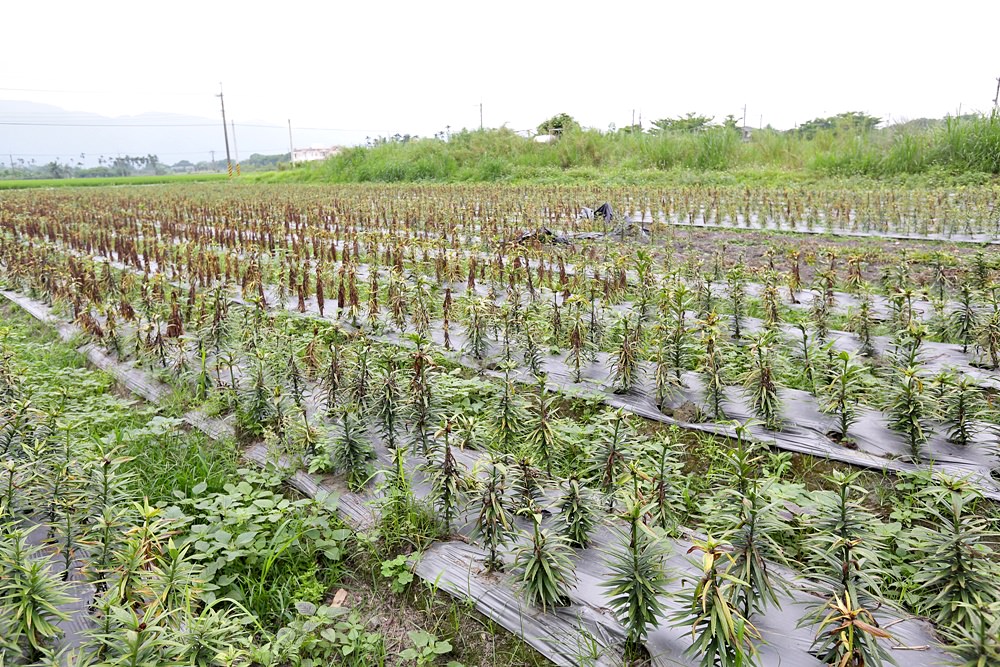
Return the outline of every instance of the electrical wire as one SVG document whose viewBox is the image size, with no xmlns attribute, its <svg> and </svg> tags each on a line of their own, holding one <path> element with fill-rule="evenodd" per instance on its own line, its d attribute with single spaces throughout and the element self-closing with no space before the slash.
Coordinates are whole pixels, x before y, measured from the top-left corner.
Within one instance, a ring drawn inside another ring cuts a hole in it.
<svg viewBox="0 0 1000 667">
<path fill-rule="evenodd" d="M 219 123 L 97 123 L 75 122 L 52 122 L 18 121 L 0 120 L 0 126 L 54 127 L 98 127 L 121 128 L 153 128 L 176 127 L 217 127 Z M 336 128 L 302 127 L 292 126 L 295 131 L 352 132 L 372 132 L 376 130 L 355 128 Z M 235 127 L 284 130 L 288 127 L 284 125 L 255 124 L 251 123 L 242 124 L 237 123 Z"/>
</svg>

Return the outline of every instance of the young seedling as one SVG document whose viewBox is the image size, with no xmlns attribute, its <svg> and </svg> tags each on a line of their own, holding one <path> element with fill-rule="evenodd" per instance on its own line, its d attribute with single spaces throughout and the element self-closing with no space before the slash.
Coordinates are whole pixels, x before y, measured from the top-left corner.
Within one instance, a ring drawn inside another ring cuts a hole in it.
<svg viewBox="0 0 1000 667">
<path fill-rule="evenodd" d="M 767 428 L 780 431 L 780 421 L 781 401 L 779 396 L 774 364 L 776 341 L 774 334 L 764 331 L 755 337 L 750 347 L 751 367 L 744 377 L 743 384 L 752 409 Z"/>
<path fill-rule="evenodd" d="M 625 653 L 627 657 L 640 657 L 644 651 L 643 643 L 650 628 L 657 628 L 663 609 L 660 599 L 666 595 L 669 578 L 664 568 L 664 553 L 660 540 L 641 520 L 645 509 L 638 499 L 634 499 L 624 517 L 629 523 L 629 531 L 621 536 L 623 541 L 609 556 L 607 563 L 611 570 L 611 576 L 603 585 L 609 595 L 609 606 L 626 630 Z"/>
<path fill-rule="evenodd" d="M 721 347 L 721 330 L 718 316 L 714 313 L 709 313 L 709 317 L 700 323 L 701 331 L 702 355 L 700 366 L 701 375 L 704 385 L 704 399 L 710 415 L 717 420 L 725 419 L 725 415 L 722 406 L 725 399 L 724 358 Z"/>
<path fill-rule="evenodd" d="M 916 528 L 905 546 L 918 555 L 915 582 L 925 592 L 919 610 L 929 615 L 939 626 L 951 630 L 976 627 L 981 609 L 1000 606 L 1000 591 L 996 584 L 1000 571 L 995 552 L 991 547 L 1000 536 L 988 520 L 976 514 L 975 505 L 981 502 L 981 494 L 969 488 L 963 480 L 943 479 L 941 483 L 927 488 L 924 493 L 924 511 L 931 523 Z"/>
<path fill-rule="evenodd" d="M 360 492 L 371 478 L 372 474 L 371 464 L 376 458 L 375 452 L 365 435 L 361 422 L 355 409 L 347 407 L 342 410 L 340 421 L 340 432 L 335 439 L 329 455 L 330 464 L 333 471 L 344 474 L 348 485 L 352 491 Z"/>
<path fill-rule="evenodd" d="M 397 438 L 398 432 L 403 424 L 403 406 L 402 389 L 400 385 L 401 371 L 393 354 L 389 353 L 381 361 L 375 384 L 376 388 L 374 407 L 377 428 L 387 447 L 393 450 L 397 445 Z"/>
<path fill-rule="evenodd" d="M 852 322 L 853 330 L 857 333 L 861 343 L 859 352 L 862 356 L 870 358 L 875 356 L 876 351 L 874 345 L 874 333 L 875 323 L 872 312 L 873 307 L 871 294 L 866 288 L 860 293 L 858 311 L 853 315 Z"/>
<path fill-rule="evenodd" d="M 951 327 L 962 346 L 962 352 L 967 353 L 969 346 L 975 341 L 975 333 L 979 328 L 979 313 L 976 307 L 977 293 L 967 282 L 963 281 L 959 289 L 959 307 L 951 313 Z"/>
<path fill-rule="evenodd" d="M 852 442 L 848 432 L 857 417 L 857 404 L 863 385 L 864 366 L 855 362 L 847 351 L 842 351 L 835 356 L 835 364 L 830 375 L 830 383 L 823 392 L 825 399 L 822 405 L 823 411 L 836 417 L 837 422 L 836 431 L 837 436 L 844 444 Z"/>
<path fill-rule="evenodd" d="M 545 611 L 552 607 L 566 606 L 569 602 L 568 595 L 575 581 L 574 568 L 571 558 L 572 551 L 564 539 L 541 527 L 542 515 L 537 512 L 525 512 L 532 522 L 532 531 L 529 537 L 529 543 L 518 548 L 515 553 L 515 566 L 519 571 L 517 578 L 522 592 L 530 604 L 540 607 Z"/>
<path fill-rule="evenodd" d="M 579 479 L 571 476 L 566 482 L 562 496 L 558 502 L 559 519 L 563 535 L 569 545 L 575 548 L 588 548 L 590 541 L 590 536 L 597 522 L 596 512 Z"/>
<path fill-rule="evenodd" d="M 976 348 L 981 351 L 985 367 L 994 370 L 1000 368 L 1000 307 L 995 306 L 991 313 L 981 324 L 978 328 L 976 338 Z"/>
<path fill-rule="evenodd" d="M 554 466 L 562 460 L 561 451 L 561 444 L 553 423 L 556 415 L 556 404 L 559 398 L 556 394 L 549 394 L 544 382 L 544 378 L 540 378 L 536 391 L 531 394 L 529 425 L 524 444 L 524 451 L 543 468 L 549 477 L 553 476 Z"/>
<path fill-rule="evenodd" d="M 478 508 L 473 533 L 474 537 L 479 540 L 487 551 L 486 567 L 488 571 L 503 570 L 503 562 L 499 552 L 500 547 L 510 541 L 514 534 L 514 525 L 513 512 L 506 494 L 507 473 L 506 468 L 501 461 L 494 459 L 487 464 L 489 469 L 486 478 L 479 485 L 474 506 Z"/>
<path fill-rule="evenodd" d="M 925 420 L 929 411 L 924 393 L 924 382 L 919 373 L 918 368 L 911 366 L 898 370 L 895 375 L 896 383 L 891 392 L 890 402 L 887 409 L 890 419 L 890 428 L 903 434 L 907 441 L 912 459 L 918 462 L 921 458 L 922 447 L 929 437 L 925 427 Z"/>
<path fill-rule="evenodd" d="M 434 446 L 427 464 L 423 469 L 431 476 L 432 496 L 435 504 L 442 512 L 446 532 L 450 535 L 452 528 L 452 520 L 465 496 L 469 486 L 469 482 L 465 473 L 455 457 L 451 435 L 456 423 L 455 416 L 443 418 L 440 427 L 434 435 Z"/>
<path fill-rule="evenodd" d="M 639 379 L 641 368 L 639 364 L 639 343 L 636 329 L 630 327 L 629 319 L 626 317 L 621 320 L 622 328 L 621 339 L 614 355 L 611 360 L 612 384 L 616 394 L 628 394 Z"/>
</svg>

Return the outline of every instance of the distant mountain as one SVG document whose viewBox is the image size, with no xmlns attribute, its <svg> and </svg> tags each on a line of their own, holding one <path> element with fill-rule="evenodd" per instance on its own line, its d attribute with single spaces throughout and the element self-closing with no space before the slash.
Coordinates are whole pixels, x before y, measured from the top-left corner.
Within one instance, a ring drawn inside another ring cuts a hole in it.
<svg viewBox="0 0 1000 667">
<path fill-rule="evenodd" d="M 130 116 L 110 117 L 88 112 L 69 111 L 55 106 L 25 101 L 0 100 L 0 163 L 23 160 L 27 163 L 45 164 L 54 160 L 64 164 L 96 166 L 100 158 L 156 154 L 162 163 L 174 164 L 182 160 L 197 162 L 209 160 L 213 150 L 217 161 L 226 159 L 221 119 L 153 112 Z M 288 126 L 265 123 L 241 124 L 237 121 L 235 146 L 243 159 L 255 153 L 268 155 L 288 152 Z M 365 137 L 343 132 L 296 130 L 293 125 L 295 148 L 364 143 Z M 229 144 L 233 151 L 233 136 Z"/>
</svg>

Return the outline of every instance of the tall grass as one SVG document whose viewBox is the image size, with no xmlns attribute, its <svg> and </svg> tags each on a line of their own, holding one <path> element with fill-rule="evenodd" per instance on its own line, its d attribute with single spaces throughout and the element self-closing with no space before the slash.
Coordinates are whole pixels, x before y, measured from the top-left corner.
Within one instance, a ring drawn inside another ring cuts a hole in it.
<svg viewBox="0 0 1000 667">
<path fill-rule="evenodd" d="M 941 134 L 941 139 L 937 147 L 937 159 L 952 165 L 958 169 L 966 171 L 977 171 L 1000 175 L 1000 115 L 995 111 L 988 117 L 982 117 L 969 121 L 961 119 L 948 119 Z"/>
<path fill-rule="evenodd" d="M 757 131 L 745 142 L 738 131 L 719 127 L 696 133 L 671 132 L 658 134 L 618 132 L 608 133 L 583 129 L 571 130 L 553 143 L 538 143 L 505 129 L 457 133 L 447 142 L 433 138 L 350 149 L 322 163 L 306 165 L 276 177 L 280 180 L 338 182 L 469 181 L 537 180 L 553 174 L 579 174 L 584 177 L 613 171 L 621 173 L 685 170 L 700 172 L 723 172 L 733 170 L 768 170 L 809 173 L 821 176 L 858 176 L 881 177 L 934 173 L 1000 175 L 1000 117 L 996 115 L 951 119 L 927 129 L 909 130 L 894 128 L 873 131 L 823 130 L 810 137 L 767 129 Z"/>
</svg>

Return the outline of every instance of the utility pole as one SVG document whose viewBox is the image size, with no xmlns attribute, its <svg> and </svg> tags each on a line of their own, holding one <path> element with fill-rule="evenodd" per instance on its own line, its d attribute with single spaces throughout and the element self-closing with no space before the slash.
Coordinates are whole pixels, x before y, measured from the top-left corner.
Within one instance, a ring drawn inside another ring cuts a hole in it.
<svg viewBox="0 0 1000 667">
<path fill-rule="evenodd" d="M 228 136 L 228 129 L 226 121 L 223 94 L 221 81 L 220 84 L 220 92 L 218 96 L 220 99 L 222 115 L 222 122 L 223 126 L 227 160 L 227 166 L 228 176 L 231 178 L 233 174 L 233 170 L 229 147 Z"/>
<path fill-rule="evenodd" d="M 480 131 L 482 131 L 484 127 L 483 124 L 483 104 L 481 101 L 479 105 L 480 119 Z"/>
<path fill-rule="evenodd" d="M 294 157 L 294 152 L 292 135 L 292 131 L 291 122 L 288 118 L 288 131 L 289 139 L 290 159 L 290 163 L 294 166 L 295 162 Z"/>
<path fill-rule="evenodd" d="M 210 150 L 211 160 L 211 165 L 212 171 L 215 171 L 215 152 L 214 150 Z"/>
<path fill-rule="evenodd" d="M 235 127 L 235 120 L 230 120 L 233 137 L 233 149 L 235 161 L 235 165 L 236 175 L 239 176 L 241 175 L 241 171 L 239 159 Z"/>
<path fill-rule="evenodd" d="M 742 121 L 741 128 L 741 132 L 746 126 L 746 104 L 744 104 L 743 111 Z"/>
</svg>

